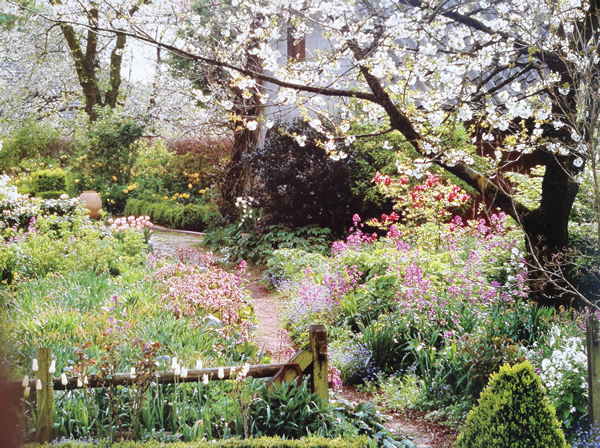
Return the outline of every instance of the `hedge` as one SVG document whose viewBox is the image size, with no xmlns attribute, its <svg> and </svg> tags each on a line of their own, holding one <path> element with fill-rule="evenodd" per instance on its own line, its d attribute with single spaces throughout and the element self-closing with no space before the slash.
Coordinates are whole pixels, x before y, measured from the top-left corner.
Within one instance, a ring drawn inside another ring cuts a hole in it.
<svg viewBox="0 0 600 448">
<path fill-rule="evenodd" d="M 332 439 L 320 437 L 313 437 L 296 440 L 284 440 L 277 437 L 265 437 L 250 439 L 232 439 L 213 441 L 181 442 L 171 443 L 155 441 L 143 442 L 119 442 L 111 444 L 109 441 L 88 442 L 67 441 L 51 445 L 53 448 L 359 448 L 375 446 L 373 441 L 364 436 L 347 439 L 338 438 Z M 25 448 L 49 448 L 49 445 L 29 444 Z"/>
<path fill-rule="evenodd" d="M 66 174 L 62 169 L 58 168 L 56 169 L 49 169 L 37 171 L 31 174 L 31 192 L 37 195 L 42 192 L 56 192 L 61 191 L 63 194 L 66 189 Z"/>
<path fill-rule="evenodd" d="M 175 229 L 199 231 L 204 231 L 214 222 L 220 220 L 221 216 L 216 205 L 212 204 L 192 204 L 182 205 L 168 201 L 158 202 L 152 202 L 136 199 L 129 199 L 126 204 L 124 211 L 124 215 L 143 216 L 149 216 L 153 223 Z"/>
</svg>

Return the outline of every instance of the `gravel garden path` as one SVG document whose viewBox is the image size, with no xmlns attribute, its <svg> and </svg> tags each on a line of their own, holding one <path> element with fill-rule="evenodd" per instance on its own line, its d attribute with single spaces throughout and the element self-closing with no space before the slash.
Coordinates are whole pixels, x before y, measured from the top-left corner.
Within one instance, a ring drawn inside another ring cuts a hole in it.
<svg viewBox="0 0 600 448">
<path fill-rule="evenodd" d="M 257 276 L 252 276 L 246 287 L 251 293 L 257 322 L 256 341 L 261 353 L 271 355 L 272 362 L 276 363 L 288 361 L 297 349 L 284 328 L 282 319 L 283 313 L 281 300 L 274 292 L 269 290 L 262 284 Z M 387 425 L 393 432 L 411 437 L 418 448 L 451 448 L 457 436 L 456 432 L 448 427 L 424 418 L 424 413 L 410 411 L 406 413 L 389 413 Z M 153 234 L 150 240 L 155 252 L 172 255 L 180 248 L 197 247 L 202 238 L 202 234 L 197 232 L 171 230 L 155 225 Z M 369 401 L 369 394 L 358 392 L 353 386 L 345 386 L 338 394 L 340 397 L 354 403 Z"/>
</svg>

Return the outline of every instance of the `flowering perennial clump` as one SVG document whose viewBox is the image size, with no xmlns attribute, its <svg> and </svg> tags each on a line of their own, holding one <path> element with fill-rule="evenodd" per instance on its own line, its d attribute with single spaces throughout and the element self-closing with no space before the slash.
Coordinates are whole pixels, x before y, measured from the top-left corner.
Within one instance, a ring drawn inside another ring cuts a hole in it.
<svg viewBox="0 0 600 448">
<path fill-rule="evenodd" d="M 195 325 L 199 325 L 206 318 L 214 321 L 218 320 L 218 325 L 213 326 L 218 333 L 226 337 L 237 335 L 242 341 L 250 339 L 250 332 L 252 309 L 249 303 L 249 293 L 241 287 L 242 279 L 236 275 L 210 264 L 209 258 L 204 260 L 203 264 L 185 264 L 180 262 L 175 264 L 167 264 L 155 271 L 153 278 L 163 284 L 161 298 L 177 318 L 192 317 Z"/>
</svg>

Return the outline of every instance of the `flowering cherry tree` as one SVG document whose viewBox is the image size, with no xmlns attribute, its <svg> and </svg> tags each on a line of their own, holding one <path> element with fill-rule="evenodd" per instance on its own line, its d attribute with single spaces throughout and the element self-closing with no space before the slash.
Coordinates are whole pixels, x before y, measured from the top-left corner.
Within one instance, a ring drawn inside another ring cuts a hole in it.
<svg viewBox="0 0 600 448">
<path fill-rule="evenodd" d="M 184 33 L 156 38 L 152 30 L 170 20 L 177 23 L 186 4 L 178 1 L 146 1 L 133 16 L 130 1 L 94 1 L 101 13 L 91 21 L 80 12 L 73 15 L 67 6 L 56 6 L 51 20 L 100 33 L 112 33 L 139 38 L 203 65 L 218 67 L 247 91 L 259 81 L 273 90 L 260 93 L 260 102 L 297 105 L 328 124 L 337 123 L 339 133 L 351 142 L 350 122 L 359 122 L 399 132 L 424 164 L 436 164 L 480 193 L 490 211 L 498 208 L 519 222 L 525 233 L 531 262 L 539 268 L 540 300 L 565 293 L 562 300 L 570 300 L 573 293 L 556 259 L 568 245 L 568 219 L 584 169 L 593 149 L 594 127 L 598 112 L 592 93 L 597 91 L 598 10 L 595 3 L 582 0 L 469 1 L 465 0 L 283 0 L 278 2 L 233 0 L 223 11 L 232 30 L 213 28 L 215 22 L 196 20 L 190 10 L 187 23 L 194 23 L 196 34 L 211 37 L 200 44 L 187 40 Z M 507 170 L 526 171 L 533 166 L 544 172 L 537 205 L 531 208 L 517 200 L 517 186 L 504 175 Z M 295 39 L 318 34 L 323 44 L 308 49 L 306 59 L 285 58 L 277 45 L 290 24 Z M 244 50 L 254 55 L 259 66 L 248 65 L 239 59 Z M 457 132 L 466 131 L 468 139 L 458 146 L 451 137 Z M 324 100 L 325 96 L 339 98 L 335 104 Z M 550 263 L 558 268 L 553 272 L 544 268 Z M 229 31 L 234 39 L 218 38 Z M 324 132 L 324 140 L 339 137 Z M 221 3 L 214 3 L 212 9 L 221 11 Z"/>
</svg>

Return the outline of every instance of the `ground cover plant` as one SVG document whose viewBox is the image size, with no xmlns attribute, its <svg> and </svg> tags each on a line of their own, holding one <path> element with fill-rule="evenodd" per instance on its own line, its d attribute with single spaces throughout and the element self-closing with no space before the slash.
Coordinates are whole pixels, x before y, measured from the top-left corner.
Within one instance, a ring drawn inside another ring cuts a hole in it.
<svg viewBox="0 0 600 448">
<path fill-rule="evenodd" d="M 309 324 L 322 323 L 330 328 L 330 361 L 339 369 L 343 380 L 379 392 L 374 400 L 391 410 L 417 408 L 431 411 L 432 415 L 458 424 L 462 422 L 493 374 L 503 366 L 529 360 L 541 377 L 547 397 L 556 407 L 558 418 L 573 440 L 575 428 L 585 421 L 587 392 L 582 313 L 538 306 L 528 301 L 527 266 L 521 244 L 522 234 L 502 212 L 468 220 L 460 214 L 469 200 L 469 194 L 432 173 L 418 182 L 378 175 L 374 179 L 384 191 L 397 198 L 395 212 L 365 222 L 356 214 L 349 237 L 333 244 L 330 257 L 295 249 L 275 250 L 265 273 L 287 300 L 287 326 L 300 345 L 305 343 Z M 379 232 L 366 231 L 378 225 Z"/>
</svg>

